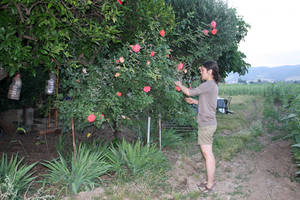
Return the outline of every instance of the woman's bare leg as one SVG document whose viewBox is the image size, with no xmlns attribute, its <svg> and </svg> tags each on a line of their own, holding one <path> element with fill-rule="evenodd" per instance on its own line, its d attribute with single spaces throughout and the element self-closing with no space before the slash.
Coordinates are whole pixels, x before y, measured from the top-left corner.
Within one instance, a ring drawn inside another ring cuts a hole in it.
<svg viewBox="0 0 300 200">
<path fill-rule="evenodd" d="M 201 149 L 202 152 L 205 159 L 206 170 L 207 174 L 207 187 L 210 188 L 214 185 L 215 167 L 216 169 L 215 158 L 212 149 L 212 144 L 206 144 L 204 145 L 200 145 Z"/>
</svg>

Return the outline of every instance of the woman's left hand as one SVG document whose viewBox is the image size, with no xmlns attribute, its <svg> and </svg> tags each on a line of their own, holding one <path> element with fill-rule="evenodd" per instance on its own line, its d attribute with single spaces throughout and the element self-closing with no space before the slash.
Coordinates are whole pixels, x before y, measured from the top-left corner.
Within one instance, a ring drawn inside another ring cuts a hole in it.
<svg viewBox="0 0 300 200">
<path fill-rule="evenodd" d="M 182 84 L 180 81 L 174 81 L 175 85 L 180 87 Z"/>
</svg>

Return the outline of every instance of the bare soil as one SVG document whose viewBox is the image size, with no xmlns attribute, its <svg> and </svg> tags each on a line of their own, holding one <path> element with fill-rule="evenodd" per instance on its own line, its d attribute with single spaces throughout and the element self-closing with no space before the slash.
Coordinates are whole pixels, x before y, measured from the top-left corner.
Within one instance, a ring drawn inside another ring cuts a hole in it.
<svg viewBox="0 0 300 200">
<path fill-rule="evenodd" d="M 168 172 L 168 182 L 172 188 L 170 194 L 166 194 L 154 199 L 175 199 L 176 194 L 180 193 L 188 199 L 198 199 L 213 200 L 217 199 L 224 200 L 292 200 L 300 199 L 300 184 L 294 181 L 296 169 L 295 165 L 292 160 L 290 145 L 289 141 L 280 140 L 272 141 L 271 138 L 273 136 L 268 134 L 260 138 L 260 141 L 265 147 L 259 152 L 248 150 L 241 152 L 230 161 L 226 161 L 222 160 L 217 162 L 216 179 L 216 184 L 213 192 L 207 195 L 202 194 L 195 184 L 205 180 L 205 167 L 203 157 L 200 151 L 191 156 L 180 155 L 168 152 L 169 158 L 173 166 L 172 170 Z M 71 198 L 82 200 L 93 199 L 94 196 L 100 199 L 109 199 L 105 194 L 105 188 L 98 188 L 90 192 L 82 192 Z M 189 193 L 200 193 L 197 198 L 189 198 Z"/>
<path fill-rule="evenodd" d="M 202 199 L 211 200 L 215 199 L 226 200 L 231 200 L 235 199 L 240 200 L 293 200 L 300 199 L 300 184 L 295 181 L 295 174 L 297 170 L 292 159 L 290 142 L 285 140 L 280 140 L 272 141 L 273 134 L 265 134 L 258 138 L 260 143 L 265 147 L 259 152 L 251 150 L 244 150 L 236 155 L 231 161 L 221 160 L 217 160 L 216 181 L 217 182 L 213 192 L 207 195 L 201 194 L 196 184 L 205 180 L 205 169 L 204 160 L 199 148 L 195 145 L 192 155 L 187 156 L 171 151 L 165 152 L 172 164 L 172 170 L 168 172 L 168 182 L 171 188 L 168 193 L 162 195 L 151 199 L 174 199 L 178 193 L 186 195 L 186 199 Z M 0 151 L 10 155 L 18 153 L 19 157 L 23 157 L 26 163 L 38 162 L 47 160 L 51 160 L 57 156 L 56 145 L 58 141 L 58 135 L 54 134 L 42 136 L 34 134 L 21 135 L 15 134 L 0 137 Z M 86 200 L 91 199 L 110 199 L 105 192 L 105 188 L 100 187 L 90 192 L 82 192 L 77 195 L 72 197 L 72 199 Z M 35 168 L 38 174 L 44 173 L 46 169 L 39 163 Z M 193 193 L 197 194 L 195 198 L 190 197 Z"/>
</svg>

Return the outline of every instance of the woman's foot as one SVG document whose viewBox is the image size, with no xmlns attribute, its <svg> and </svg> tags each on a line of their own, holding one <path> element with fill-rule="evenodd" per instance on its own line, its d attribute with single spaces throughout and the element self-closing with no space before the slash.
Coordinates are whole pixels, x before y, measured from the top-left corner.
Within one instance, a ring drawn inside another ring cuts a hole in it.
<svg viewBox="0 0 300 200">
<path fill-rule="evenodd" d="M 215 185 L 214 183 L 211 187 L 208 187 L 208 185 L 205 185 L 203 190 L 201 191 L 204 193 L 211 193 L 212 192 Z"/>
<path fill-rule="evenodd" d="M 207 181 L 203 182 L 199 184 L 197 184 L 197 186 L 199 189 L 203 189 L 207 186 L 207 182 L 205 182 Z"/>
</svg>

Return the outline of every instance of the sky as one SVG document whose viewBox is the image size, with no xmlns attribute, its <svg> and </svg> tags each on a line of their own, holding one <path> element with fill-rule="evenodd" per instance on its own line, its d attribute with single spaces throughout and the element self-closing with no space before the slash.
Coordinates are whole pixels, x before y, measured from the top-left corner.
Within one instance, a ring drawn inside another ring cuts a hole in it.
<svg viewBox="0 0 300 200">
<path fill-rule="evenodd" d="M 239 50 L 246 54 L 247 58 L 246 61 L 251 64 L 252 67 L 265 66 L 270 67 L 286 65 L 295 65 L 300 64 L 300 7 L 300 0 L 228 0 L 224 0 L 231 7 L 236 8 L 238 15 L 243 17 L 244 21 L 251 26 L 246 37 L 240 44 Z"/>
</svg>

